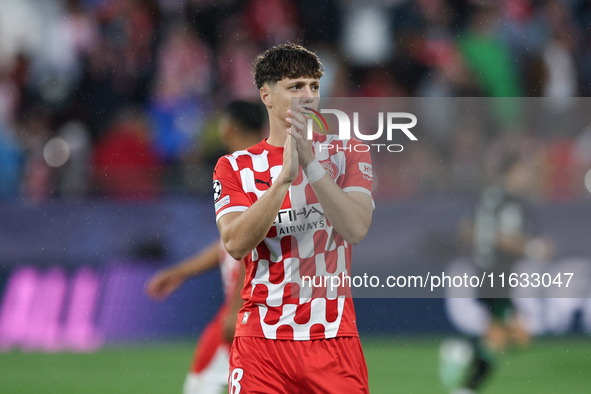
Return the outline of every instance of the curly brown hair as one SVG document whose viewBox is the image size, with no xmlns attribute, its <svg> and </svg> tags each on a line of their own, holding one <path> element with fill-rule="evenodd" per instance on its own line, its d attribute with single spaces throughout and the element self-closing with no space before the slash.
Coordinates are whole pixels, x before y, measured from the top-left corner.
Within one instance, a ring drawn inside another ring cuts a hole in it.
<svg viewBox="0 0 591 394">
<path fill-rule="evenodd" d="M 259 89 L 266 83 L 273 84 L 285 78 L 290 78 L 292 79 L 301 77 L 314 78 L 320 78 L 323 74 L 324 69 L 317 55 L 300 45 L 292 43 L 288 43 L 275 46 L 258 55 L 253 64 L 253 73 L 256 85 Z"/>
</svg>

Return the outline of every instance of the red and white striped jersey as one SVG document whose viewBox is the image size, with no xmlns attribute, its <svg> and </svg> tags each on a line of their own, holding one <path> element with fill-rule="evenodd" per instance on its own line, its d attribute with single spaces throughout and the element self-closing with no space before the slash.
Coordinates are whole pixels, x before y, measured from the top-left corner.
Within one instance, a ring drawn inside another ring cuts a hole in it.
<svg viewBox="0 0 591 394">
<path fill-rule="evenodd" d="M 301 170 L 292 184 L 273 225 L 262 242 L 245 258 L 246 275 L 242 296 L 245 302 L 238 316 L 235 336 L 255 336 L 271 339 L 294 340 L 305 340 L 331 338 L 339 336 L 358 336 L 352 299 L 346 296 L 338 289 L 317 291 L 303 284 L 302 276 L 321 276 L 350 275 L 352 248 L 333 228 L 327 219 L 306 177 Z M 228 155 L 219 159 L 214 172 L 214 193 L 216 220 L 228 213 L 244 211 L 258 200 L 271 185 L 281 171 L 283 160 L 283 148 L 269 145 L 265 140 L 251 148 Z M 313 146 L 316 157 L 334 181 L 346 192 L 362 192 L 371 196 L 373 176 L 370 155 L 366 146 L 356 140 L 338 140 L 337 136 L 314 134 Z"/>
</svg>

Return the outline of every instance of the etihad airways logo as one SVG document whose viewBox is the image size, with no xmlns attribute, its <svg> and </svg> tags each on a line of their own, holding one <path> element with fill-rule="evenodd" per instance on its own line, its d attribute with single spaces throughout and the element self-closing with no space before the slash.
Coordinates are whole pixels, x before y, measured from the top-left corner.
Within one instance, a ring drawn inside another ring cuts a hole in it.
<svg viewBox="0 0 591 394">
<path fill-rule="evenodd" d="M 321 209 L 320 204 L 312 204 L 299 209 L 288 209 L 280 210 L 273 225 L 275 225 L 277 230 L 278 235 L 282 235 L 308 231 L 312 231 L 326 227 L 325 215 Z"/>
<path fill-rule="evenodd" d="M 322 114 L 331 114 L 337 117 L 339 130 L 338 134 L 340 140 L 346 140 L 351 139 L 352 135 L 351 130 L 356 138 L 364 142 L 378 140 L 385 133 L 387 142 L 393 141 L 394 133 L 401 132 L 411 141 L 418 141 L 417 137 L 409 130 L 417 125 L 417 119 L 414 114 L 405 112 L 378 112 L 378 130 L 372 134 L 365 134 L 360 131 L 359 122 L 359 112 L 353 112 L 353 127 L 351 127 L 351 121 L 349 117 L 345 112 L 335 109 L 321 109 L 319 112 L 307 107 L 304 108 L 312 112 L 305 112 L 311 117 L 307 123 L 307 136 L 311 141 L 313 134 L 313 122 L 315 121 L 320 127 L 322 131 L 328 132 L 328 128 L 327 123 Z M 376 142 L 363 145 L 358 145 L 354 147 L 355 151 L 368 151 L 372 148 L 378 151 L 398 152 L 402 152 L 404 148 L 402 144 L 386 143 L 374 143 Z M 321 144 L 319 150 L 335 148 L 340 149 L 329 144 Z"/>
<path fill-rule="evenodd" d="M 272 224 L 281 224 L 287 222 L 289 223 L 298 221 L 299 220 L 309 220 L 319 216 L 323 217 L 324 215 L 323 211 L 319 210 L 320 206 L 319 204 L 314 204 L 312 205 L 306 206 L 299 210 L 293 209 L 288 209 L 280 210 L 274 223 Z"/>
</svg>

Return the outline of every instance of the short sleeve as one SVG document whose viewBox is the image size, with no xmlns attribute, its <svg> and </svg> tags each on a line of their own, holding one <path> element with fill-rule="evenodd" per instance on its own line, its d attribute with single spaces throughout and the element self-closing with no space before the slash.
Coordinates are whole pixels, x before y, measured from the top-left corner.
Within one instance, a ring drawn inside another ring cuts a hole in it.
<svg viewBox="0 0 591 394">
<path fill-rule="evenodd" d="M 372 162 L 368 147 L 358 140 L 352 139 L 348 141 L 351 149 L 346 149 L 346 165 L 345 178 L 342 187 L 343 191 L 348 192 L 361 192 L 367 194 L 372 198 L 373 173 Z"/>
<path fill-rule="evenodd" d="M 231 212 L 241 212 L 246 210 L 253 203 L 246 194 L 243 189 L 240 181 L 227 156 L 225 156 L 219 159 L 214 170 L 213 177 L 213 193 L 216 216 L 216 222 L 224 215 Z"/>
</svg>

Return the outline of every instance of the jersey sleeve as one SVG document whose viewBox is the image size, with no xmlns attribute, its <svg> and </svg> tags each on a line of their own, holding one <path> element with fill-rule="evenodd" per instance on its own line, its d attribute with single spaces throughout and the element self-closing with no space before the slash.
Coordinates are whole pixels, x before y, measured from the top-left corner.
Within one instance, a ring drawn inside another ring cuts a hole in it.
<svg viewBox="0 0 591 394">
<path fill-rule="evenodd" d="M 360 146 L 365 144 L 355 139 L 351 139 L 348 143 L 351 149 L 348 149 L 346 155 L 346 165 L 345 178 L 342 187 L 343 191 L 348 192 L 359 192 L 364 193 L 372 197 L 372 205 L 373 203 L 372 191 L 373 181 L 373 172 L 371 156 L 368 149 L 355 149 L 355 146 Z"/>
<path fill-rule="evenodd" d="M 228 157 L 224 156 L 219 159 L 214 170 L 213 179 L 213 193 L 216 216 L 216 222 L 224 215 L 231 212 L 241 212 L 246 210 L 253 203 L 244 191 L 236 170 L 232 166 Z"/>
</svg>

